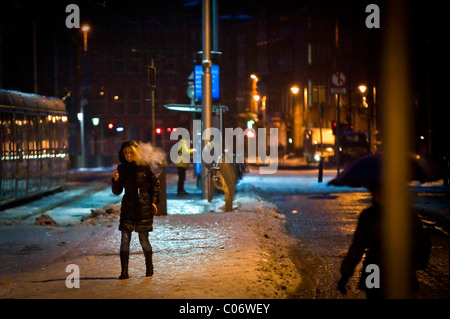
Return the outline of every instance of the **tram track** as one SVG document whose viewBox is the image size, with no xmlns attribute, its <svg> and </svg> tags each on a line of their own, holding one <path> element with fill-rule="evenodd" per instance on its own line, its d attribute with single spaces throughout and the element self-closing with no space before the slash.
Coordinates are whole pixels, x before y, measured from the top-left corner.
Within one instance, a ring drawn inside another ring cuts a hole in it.
<svg viewBox="0 0 450 319">
<path fill-rule="evenodd" d="M 29 206 L 31 210 L 27 213 L 17 213 L 16 206 L 2 211 L 0 215 L 0 221 L 9 221 L 7 220 L 23 221 L 34 217 L 38 217 L 46 213 L 61 207 L 67 206 L 82 200 L 94 194 L 107 188 L 109 186 L 105 184 L 95 184 L 87 186 L 79 187 L 70 185 L 61 191 L 42 196 L 40 199 L 29 201 L 19 206 Z M 76 188 L 79 190 L 74 192 L 72 188 Z"/>
</svg>

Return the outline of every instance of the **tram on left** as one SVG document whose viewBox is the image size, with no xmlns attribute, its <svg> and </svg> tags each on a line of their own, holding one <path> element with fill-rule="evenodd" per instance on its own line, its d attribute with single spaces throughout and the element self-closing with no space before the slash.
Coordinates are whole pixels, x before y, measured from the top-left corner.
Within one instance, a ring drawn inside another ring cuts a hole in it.
<svg viewBox="0 0 450 319">
<path fill-rule="evenodd" d="M 68 116 L 64 102 L 58 98 L 26 93 L 15 91 L 0 89 L 0 129 L 1 157 L 0 174 L 1 178 L 0 185 L 0 209 L 6 205 L 22 200 L 38 196 L 61 188 L 66 181 L 69 165 L 68 138 Z"/>
</svg>

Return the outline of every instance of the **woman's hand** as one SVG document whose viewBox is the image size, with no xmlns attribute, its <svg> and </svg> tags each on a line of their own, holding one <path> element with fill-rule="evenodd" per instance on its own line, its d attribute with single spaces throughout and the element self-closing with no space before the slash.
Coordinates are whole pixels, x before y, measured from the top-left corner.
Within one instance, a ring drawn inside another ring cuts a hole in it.
<svg viewBox="0 0 450 319">
<path fill-rule="evenodd" d="M 113 175 L 114 182 L 115 180 L 117 182 L 119 178 L 119 172 L 116 170 Z"/>
</svg>

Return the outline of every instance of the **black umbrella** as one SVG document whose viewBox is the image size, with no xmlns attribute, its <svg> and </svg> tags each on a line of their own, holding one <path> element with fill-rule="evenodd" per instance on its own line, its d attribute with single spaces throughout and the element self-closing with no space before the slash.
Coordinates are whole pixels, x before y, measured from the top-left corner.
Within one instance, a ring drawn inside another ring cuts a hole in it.
<svg viewBox="0 0 450 319">
<path fill-rule="evenodd" d="M 381 153 L 367 155 L 355 161 L 348 166 L 335 178 L 328 183 L 328 185 L 358 187 L 375 187 L 381 184 L 381 177 L 383 158 L 382 152 Z M 435 181 L 443 178 L 446 174 L 444 169 L 443 169 L 433 162 L 424 159 L 418 156 L 408 156 L 412 163 L 412 180 L 423 182 Z"/>
</svg>

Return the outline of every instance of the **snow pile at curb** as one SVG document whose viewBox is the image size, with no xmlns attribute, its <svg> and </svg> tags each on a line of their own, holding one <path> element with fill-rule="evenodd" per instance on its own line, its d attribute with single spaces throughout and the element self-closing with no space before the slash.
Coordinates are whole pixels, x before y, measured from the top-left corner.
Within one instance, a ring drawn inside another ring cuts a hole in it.
<svg viewBox="0 0 450 319">
<path fill-rule="evenodd" d="M 238 193 L 235 200 L 239 213 L 256 213 L 258 217 L 256 221 L 256 226 L 253 230 L 256 234 L 259 241 L 260 254 L 256 271 L 260 279 L 258 283 L 264 285 L 260 288 L 261 294 L 258 298 L 298 298 L 300 295 L 299 291 L 304 290 L 306 281 L 302 276 L 292 259 L 293 250 L 297 250 L 299 241 L 287 235 L 284 227 L 285 219 L 285 215 L 279 213 L 276 205 L 266 201 L 252 191 L 248 191 L 244 193 Z"/>
<path fill-rule="evenodd" d="M 112 204 L 100 209 L 92 209 L 90 214 L 82 217 L 80 221 L 84 225 L 104 226 L 108 227 L 112 227 L 115 221 L 119 219 L 120 215 L 120 205 Z"/>
</svg>

